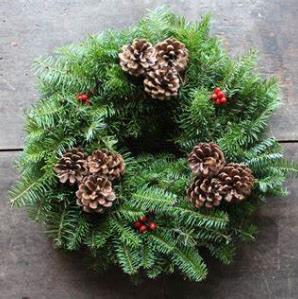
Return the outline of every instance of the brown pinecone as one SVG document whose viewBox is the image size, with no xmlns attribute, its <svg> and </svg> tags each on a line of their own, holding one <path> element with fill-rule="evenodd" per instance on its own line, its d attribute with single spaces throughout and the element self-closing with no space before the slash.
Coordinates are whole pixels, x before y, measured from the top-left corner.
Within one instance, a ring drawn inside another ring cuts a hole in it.
<svg viewBox="0 0 298 299">
<path fill-rule="evenodd" d="M 217 176 L 221 183 L 223 187 L 221 194 L 223 195 L 225 201 L 230 202 L 237 202 L 241 201 L 251 194 L 254 183 L 254 178 L 251 171 L 248 167 L 235 163 L 229 163 L 223 167 L 223 168 Z"/>
<path fill-rule="evenodd" d="M 222 186 L 219 180 L 215 177 L 209 178 L 211 177 L 196 177 L 194 181 L 190 186 L 187 191 L 188 198 L 193 204 L 197 208 L 204 207 L 208 208 L 212 208 L 215 206 L 219 206 L 221 202 L 222 198 L 221 192 Z"/>
<path fill-rule="evenodd" d="M 225 161 L 224 155 L 219 146 L 213 143 L 200 143 L 195 146 L 190 154 L 189 153 L 188 160 L 192 172 L 196 175 L 205 177 L 217 175 L 222 168 L 224 167 Z"/>
<path fill-rule="evenodd" d="M 76 148 L 69 151 L 65 152 L 58 162 L 55 166 L 54 170 L 56 173 L 61 183 L 66 183 L 68 180 L 71 185 L 75 183 L 80 182 L 87 173 L 87 166 L 86 157 L 84 153 L 79 149 Z"/>
<path fill-rule="evenodd" d="M 77 200 L 77 204 L 82 207 L 85 212 L 93 213 L 102 213 L 106 208 L 110 208 L 115 200 L 116 196 L 113 190 L 111 181 L 109 181 L 106 177 L 102 177 L 95 175 L 89 175 L 84 178 L 80 183 L 78 191 L 76 192 Z"/>
<path fill-rule="evenodd" d="M 156 53 L 157 65 L 174 67 L 178 72 L 185 70 L 188 60 L 188 51 L 186 48 L 184 44 L 173 38 L 169 38 L 155 45 Z"/>
<path fill-rule="evenodd" d="M 148 73 L 144 81 L 144 86 L 145 92 L 149 94 L 152 98 L 162 100 L 166 100 L 170 98 L 178 95 L 178 91 L 180 86 L 179 80 L 177 72 L 174 68 L 166 67 L 167 66 L 155 69 L 151 69 Z"/>
<path fill-rule="evenodd" d="M 126 45 L 122 47 L 122 51 L 119 55 L 120 60 L 120 64 L 123 70 L 134 76 L 138 76 L 143 75 L 148 68 L 154 64 L 156 60 L 155 57 L 155 49 L 150 43 L 143 39 L 135 39 L 131 45 Z"/>
<path fill-rule="evenodd" d="M 91 155 L 87 157 L 87 163 L 89 171 L 89 173 L 93 174 L 97 174 L 99 176 L 104 176 L 108 178 L 108 179 L 112 181 L 117 178 L 121 176 L 124 172 L 125 166 L 124 160 L 120 154 L 113 153 L 105 149 L 101 149 L 103 150 L 98 150 L 94 151 Z"/>
</svg>

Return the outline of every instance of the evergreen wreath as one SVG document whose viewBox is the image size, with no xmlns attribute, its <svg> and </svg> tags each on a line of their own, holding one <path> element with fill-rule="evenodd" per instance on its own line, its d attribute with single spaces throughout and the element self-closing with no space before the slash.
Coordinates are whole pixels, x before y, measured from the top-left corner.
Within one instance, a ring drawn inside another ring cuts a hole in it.
<svg viewBox="0 0 298 299">
<path fill-rule="evenodd" d="M 251 51 L 243 57 L 234 60 L 227 55 L 217 39 L 209 36 L 209 16 L 205 16 L 199 23 L 190 23 L 163 8 L 151 12 L 135 26 L 123 31 L 108 31 L 91 37 L 77 45 L 71 45 L 57 50 L 56 55 L 36 62 L 35 69 L 38 76 L 41 98 L 28 114 L 25 127 L 27 134 L 24 149 L 18 161 L 21 179 L 11 192 L 11 205 L 27 207 L 30 217 L 44 225 L 55 246 L 70 251 L 85 249 L 84 254 L 95 269 L 103 270 L 115 265 L 133 277 L 140 273 L 152 278 L 178 270 L 190 280 L 201 281 L 207 276 L 207 267 L 202 257 L 207 252 L 225 264 L 231 263 L 237 245 L 241 242 L 254 239 L 256 228 L 251 219 L 251 215 L 266 196 L 279 196 L 287 194 L 282 185 L 287 176 L 298 174 L 298 166 L 284 159 L 278 142 L 273 138 L 267 138 L 264 133 L 268 119 L 280 102 L 279 89 L 275 79 L 264 79 L 255 72 L 255 52 Z"/>
</svg>

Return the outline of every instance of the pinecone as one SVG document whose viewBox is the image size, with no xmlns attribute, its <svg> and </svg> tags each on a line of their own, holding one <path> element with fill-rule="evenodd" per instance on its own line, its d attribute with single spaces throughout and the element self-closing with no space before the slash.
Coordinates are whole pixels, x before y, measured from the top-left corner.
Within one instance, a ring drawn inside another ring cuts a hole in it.
<svg viewBox="0 0 298 299">
<path fill-rule="evenodd" d="M 222 186 L 219 181 L 216 177 L 208 178 L 200 177 L 196 177 L 194 181 L 190 186 L 187 191 L 188 198 L 193 204 L 197 208 L 204 207 L 208 208 L 212 208 L 215 206 L 219 206 L 221 202 L 222 198 L 221 192 Z"/>
<path fill-rule="evenodd" d="M 225 163 L 225 159 L 223 153 L 218 145 L 211 143 L 200 143 L 195 146 L 190 154 L 189 153 L 188 160 L 189 164 L 192 171 L 195 175 L 206 177 L 210 177 L 218 174 L 223 167 Z"/>
<path fill-rule="evenodd" d="M 87 166 L 86 157 L 84 153 L 79 149 L 76 148 L 69 151 L 65 152 L 58 162 L 55 166 L 54 170 L 56 173 L 61 183 L 66 183 L 68 180 L 71 185 L 75 183 L 80 182 L 87 173 Z"/>
<path fill-rule="evenodd" d="M 174 67 L 178 72 L 185 70 L 188 60 L 188 51 L 186 48 L 184 44 L 173 38 L 169 38 L 159 43 L 155 46 L 156 51 L 157 65 Z"/>
<path fill-rule="evenodd" d="M 115 200 L 116 196 L 113 190 L 111 181 L 109 181 L 106 177 L 102 177 L 95 175 L 89 175 L 84 178 L 80 183 L 78 191 L 76 192 L 77 200 L 77 204 L 82 207 L 85 212 L 93 213 L 102 213 L 106 208 L 110 208 Z"/>
<path fill-rule="evenodd" d="M 144 81 L 144 86 L 145 92 L 147 92 L 152 98 L 162 100 L 166 100 L 170 98 L 178 95 L 179 86 L 180 86 L 178 77 L 177 72 L 174 68 L 164 66 L 166 67 L 156 68 L 158 69 L 152 69 L 148 72 L 146 77 Z"/>
<path fill-rule="evenodd" d="M 124 161 L 121 155 L 113 153 L 105 149 L 101 149 L 103 150 L 98 150 L 94 151 L 91 155 L 87 157 L 87 163 L 89 171 L 89 173 L 93 174 L 97 174 L 99 176 L 104 176 L 108 178 L 108 179 L 112 181 L 117 178 L 121 176 L 124 172 L 125 166 Z"/>
<path fill-rule="evenodd" d="M 221 192 L 223 196 L 225 201 L 230 202 L 238 202 L 244 200 L 248 196 L 249 196 L 252 190 L 254 183 L 254 178 L 251 171 L 248 167 L 235 163 L 230 163 L 225 165 L 218 175 L 218 179 L 219 179 L 223 187 L 222 192 Z"/>
<path fill-rule="evenodd" d="M 122 51 L 119 55 L 120 60 L 120 64 L 123 70 L 134 76 L 138 76 L 143 75 L 148 68 L 154 64 L 156 60 L 155 57 L 155 49 L 150 43 L 143 39 L 135 39 L 131 45 L 126 45 L 122 47 Z"/>
</svg>

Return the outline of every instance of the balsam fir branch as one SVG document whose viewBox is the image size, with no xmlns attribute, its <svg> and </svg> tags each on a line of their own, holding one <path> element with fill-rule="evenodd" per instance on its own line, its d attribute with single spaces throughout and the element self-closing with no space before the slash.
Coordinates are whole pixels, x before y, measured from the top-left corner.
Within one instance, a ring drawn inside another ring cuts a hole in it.
<svg viewBox="0 0 298 299">
<path fill-rule="evenodd" d="M 44 225 L 55 246 L 70 251 L 86 248 L 91 269 L 103 270 L 116 265 L 134 278 L 141 274 L 151 278 L 177 271 L 192 281 L 202 281 L 209 270 L 200 252 L 207 249 L 211 256 L 226 264 L 231 263 L 239 242 L 253 240 L 256 230 L 251 217 L 261 201 L 268 195 L 286 195 L 283 184 L 287 177 L 297 177 L 298 165 L 285 159 L 277 141 L 265 135 L 268 120 L 280 103 L 279 87 L 275 78 L 265 79 L 256 72 L 256 51 L 249 51 L 245 56 L 233 59 L 228 56 L 218 39 L 209 35 L 210 16 L 204 16 L 200 22 L 192 23 L 162 8 L 151 12 L 132 27 L 121 31 L 110 30 L 90 37 L 78 44 L 57 49 L 55 56 L 37 60 L 34 67 L 39 80 L 40 99 L 27 114 L 25 146 L 17 164 L 21 177 L 10 193 L 12 205 L 26 207 L 31 218 Z"/>
</svg>

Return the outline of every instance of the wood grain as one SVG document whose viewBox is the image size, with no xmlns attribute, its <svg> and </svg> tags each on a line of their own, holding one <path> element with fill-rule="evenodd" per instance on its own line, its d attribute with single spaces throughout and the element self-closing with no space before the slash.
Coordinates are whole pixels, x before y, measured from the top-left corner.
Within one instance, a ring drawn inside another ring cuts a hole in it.
<svg viewBox="0 0 298 299">
<path fill-rule="evenodd" d="M 211 268 L 207 281 L 200 284 L 186 282 L 177 276 L 154 281 L 147 281 L 137 287 L 132 285 L 126 276 L 116 271 L 111 271 L 102 276 L 96 275 L 92 272 L 85 270 L 81 255 L 67 255 L 52 248 L 51 242 L 47 239 L 40 226 L 30 221 L 23 210 L 11 209 L 6 199 L 7 189 L 17 180 L 17 175 L 11 165 L 16 156 L 16 153 L 0 153 L 1 184 L 0 189 L 0 255 L 0 298 L 7 299 L 24 298 L 37 299 L 44 298 L 65 299 L 98 298 L 102 299 L 129 298 L 202 298 L 206 299 L 221 298 L 238 299 L 257 298 L 292 299 L 297 298 L 298 288 L 298 217 L 297 180 L 289 180 L 287 184 L 291 194 L 285 199 L 271 199 L 258 211 L 255 221 L 259 227 L 259 233 L 256 242 L 242 246 L 237 253 L 235 263 L 230 266 L 224 266 L 213 262 L 207 261 Z M 286 146 L 286 155 L 298 161 L 298 144 L 290 144 Z"/>
<path fill-rule="evenodd" d="M 261 69 L 264 74 L 274 74 L 280 79 L 285 104 L 272 120 L 271 133 L 281 140 L 298 140 L 298 133 L 296 129 L 298 122 L 297 114 L 298 108 L 296 101 L 298 74 L 298 61 L 297 57 L 298 43 L 298 18 L 296 18 L 298 11 L 298 2 L 294 0 L 281 1 L 277 0 L 199 0 L 195 1 L 187 0 L 165 1 L 149 0 L 135 1 L 123 0 L 119 1 L 113 0 L 108 1 L 84 0 L 67 1 L 55 0 L 1 0 L 0 5 L 0 97 L 0 149 L 13 149 L 22 147 L 24 135 L 23 131 L 24 111 L 38 99 L 38 93 L 34 87 L 35 82 L 31 67 L 34 58 L 51 54 L 55 48 L 71 42 L 75 42 L 85 37 L 90 33 L 95 33 L 110 27 L 117 28 L 122 28 L 134 23 L 149 9 L 154 8 L 162 4 L 166 4 L 176 12 L 191 20 L 199 20 L 201 15 L 206 12 L 211 12 L 213 16 L 212 32 L 219 36 L 232 54 L 242 53 L 252 47 L 260 48 L 261 57 Z"/>
</svg>

